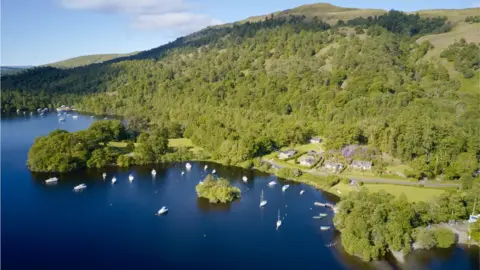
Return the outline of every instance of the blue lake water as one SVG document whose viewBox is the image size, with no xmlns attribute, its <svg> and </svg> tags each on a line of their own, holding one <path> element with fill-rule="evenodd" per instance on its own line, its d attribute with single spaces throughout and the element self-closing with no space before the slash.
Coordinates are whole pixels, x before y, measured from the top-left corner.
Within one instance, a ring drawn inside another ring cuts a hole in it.
<svg viewBox="0 0 480 270">
<path fill-rule="evenodd" d="M 319 227 L 323 225 L 332 226 L 332 211 L 312 205 L 316 201 L 326 202 L 331 197 L 308 186 L 284 181 L 265 173 L 208 163 L 208 172 L 203 169 L 206 163 L 192 162 L 193 168 L 186 172 L 185 163 L 133 167 L 128 169 L 108 168 L 100 170 L 84 170 L 66 174 L 33 174 L 25 166 L 28 151 L 35 137 L 47 134 L 57 128 L 73 131 L 86 129 L 94 119 L 81 115 L 76 121 L 70 117 L 63 123 L 58 122 L 56 114 L 49 114 L 44 117 L 34 116 L 3 117 L 1 123 L 1 200 L 1 237 L 2 269 L 251 269 L 397 269 L 395 265 L 385 261 L 377 263 L 364 263 L 353 257 L 345 255 L 341 249 L 326 246 L 338 239 L 332 230 L 320 231 Z M 478 257 L 470 250 L 457 247 L 441 252 L 413 253 L 408 259 L 416 269 L 473 269 L 478 269 Z M 225 205 L 213 205 L 196 197 L 195 187 L 212 169 L 216 169 L 218 176 L 226 178 L 243 191 L 241 200 Z M 57 185 L 44 185 L 44 180 L 53 176 L 60 177 Z M 263 190 L 268 203 L 264 209 L 259 208 L 260 195 Z M 164 205 L 169 208 L 169 214 L 162 216 L 153 215 Z M 72 192 L 73 187 L 81 183 L 87 184 L 87 189 L 81 192 Z M 283 223 L 279 230 L 274 230 L 279 209 Z M 311 218 L 321 212 L 328 213 L 330 217 L 320 220 Z M 280 184 L 272 188 L 266 185 L 274 179 Z M 283 193 L 280 188 L 284 184 L 290 184 L 290 188 Z M 131 172 L 136 179 L 130 184 L 127 177 Z M 153 179 L 150 173 L 151 168 L 156 168 L 157 174 Z M 113 186 L 110 181 L 114 175 L 118 182 Z M 246 184 L 240 179 L 245 175 L 249 179 Z M 107 180 L 102 179 L 102 172 L 108 173 Z M 298 194 L 304 188 L 305 194 Z"/>
</svg>

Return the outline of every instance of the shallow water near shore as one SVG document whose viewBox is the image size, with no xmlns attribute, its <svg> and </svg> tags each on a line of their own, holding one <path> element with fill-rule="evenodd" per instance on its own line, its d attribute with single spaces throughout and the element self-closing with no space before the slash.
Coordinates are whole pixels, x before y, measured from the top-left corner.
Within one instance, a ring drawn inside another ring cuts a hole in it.
<svg viewBox="0 0 480 270">
<path fill-rule="evenodd" d="M 2 237 L 2 269 L 249 269 L 398 269 L 390 260 L 374 263 L 364 263 L 334 247 L 327 247 L 332 243 L 339 243 L 338 234 L 332 230 L 320 231 L 320 226 L 332 226 L 332 210 L 312 205 L 316 201 L 326 202 L 335 198 L 331 195 L 302 184 L 284 181 L 272 175 L 256 171 L 201 162 L 192 162 L 193 168 L 187 172 L 184 162 L 147 166 L 136 166 L 126 169 L 112 167 L 99 170 L 83 170 L 65 174 L 31 173 L 25 166 L 28 151 L 35 137 L 47 134 L 57 128 L 73 131 L 86 129 L 94 119 L 80 115 L 76 121 L 69 116 L 64 123 L 58 122 L 57 115 L 52 113 L 45 116 L 25 116 L 3 117 L 1 123 Z M 478 252 L 456 246 L 452 251 L 439 254 L 435 251 L 415 252 L 407 257 L 407 264 L 412 262 L 412 269 L 466 269 L 478 269 Z M 217 176 L 226 178 L 242 190 L 242 199 L 228 204 L 211 204 L 195 195 L 195 185 L 213 169 L 217 170 Z M 46 185 L 43 180 L 56 175 L 60 181 L 54 185 Z M 265 208 L 259 208 L 260 196 L 262 189 L 268 202 Z M 73 187 L 84 182 L 88 188 L 81 192 L 72 192 Z M 168 214 L 161 216 L 154 215 L 164 205 L 169 208 Z M 279 230 L 275 230 L 278 209 L 283 223 Z M 318 220 L 311 218 L 321 212 L 329 214 L 326 218 Z M 266 185 L 273 180 L 280 184 L 272 188 Z M 136 179 L 129 184 L 128 176 L 131 172 Z M 285 192 L 280 191 L 283 184 L 291 185 Z M 114 175 L 118 182 L 113 186 L 110 181 Z M 158 174 L 153 178 L 150 172 L 153 167 Z M 107 180 L 102 179 L 102 172 L 107 172 Z M 248 177 L 247 184 L 242 181 L 243 175 Z M 305 194 L 298 194 L 304 188 Z"/>
</svg>

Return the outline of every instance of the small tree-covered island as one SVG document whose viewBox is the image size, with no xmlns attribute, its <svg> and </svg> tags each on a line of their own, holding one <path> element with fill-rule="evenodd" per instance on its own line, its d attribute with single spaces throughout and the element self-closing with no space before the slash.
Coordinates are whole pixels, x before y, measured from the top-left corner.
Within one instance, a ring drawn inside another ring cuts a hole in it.
<svg viewBox="0 0 480 270">
<path fill-rule="evenodd" d="M 221 178 L 215 179 L 210 173 L 207 177 L 196 186 L 196 190 L 198 197 L 208 199 L 210 203 L 226 203 L 231 202 L 241 197 L 241 192 L 239 188 L 232 186 L 228 180 Z"/>
</svg>

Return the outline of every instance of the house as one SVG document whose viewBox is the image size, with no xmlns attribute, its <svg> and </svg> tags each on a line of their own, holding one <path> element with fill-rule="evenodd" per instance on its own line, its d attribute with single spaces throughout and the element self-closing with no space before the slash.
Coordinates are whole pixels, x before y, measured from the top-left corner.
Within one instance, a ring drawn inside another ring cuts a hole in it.
<svg viewBox="0 0 480 270">
<path fill-rule="evenodd" d="M 278 156 L 279 159 L 287 159 L 292 157 L 297 153 L 296 151 L 291 149 L 291 150 L 284 151 L 280 151 L 279 155 Z"/>
<path fill-rule="evenodd" d="M 299 159 L 299 163 L 304 166 L 308 166 L 309 167 L 314 165 L 316 161 L 314 157 L 312 156 L 306 155 L 308 156 L 304 156 Z"/>
<path fill-rule="evenodd" d="M 325 162 L 324 166 L 326 169 L 338 171 L 343 169 L 343 165 L 342 163 L 332 162 Z"/>
<path fill-rule="evenodd" d="M 365 161 L 355 160 L 351 163 L 351 167 L 354 169 L 365 170 L 371 170 L 372 166 L 372 162 L 370 161 Z"/>
<path fill-rule="evenodd" d="M 322 140 L 320 137 L 313 137 L 310 139 L 310 143 L 315 144 L 313 143 L 317 143 L 317 144 L 323 141 Z"/>
</svg>

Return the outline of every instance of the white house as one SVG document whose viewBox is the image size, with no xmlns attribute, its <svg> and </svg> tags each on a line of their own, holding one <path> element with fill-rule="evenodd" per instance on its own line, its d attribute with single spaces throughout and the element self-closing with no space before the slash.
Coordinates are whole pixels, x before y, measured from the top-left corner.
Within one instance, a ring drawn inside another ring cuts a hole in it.
<svg viewBox="0 0 480 270">
<path fill-rule="evenodd" d="M 287 159 L 293 157 L 297 152 L 294 150 L 288 150 L 286 151 L 280 151 L 279 155 L 278 156 L 279 159 Z"/>
<path fill-rule="evenodd" d="M 313 137 L 310 139 L 310 143 L 314 144 L 318 144 L 318 143 L 322 142 L 322 139 L 319 137 Z"/>
<path fill-rule="evenodd" d="M 354 169 L 365 170 L 371 170 L 372 168 L 372 162 L 370 161 L 365 161 L 355 160 L 351 163 L 351 167 Z"/>
<path fill-rule="evenodd" d="M 314 157 L 312 156 L 305 156 L 301 157 L 299 161 L 301 165 L 309 167 L 314 165 L 315 163 L 316 162 Z"/>
<path fill-rule="evenodd" d="M 344 167 L 342 163 L 332 162 L 325 162 L 324 166 L 326 169 L 338 171 L 343 169 L 343 167 Z"/>
</svg>

